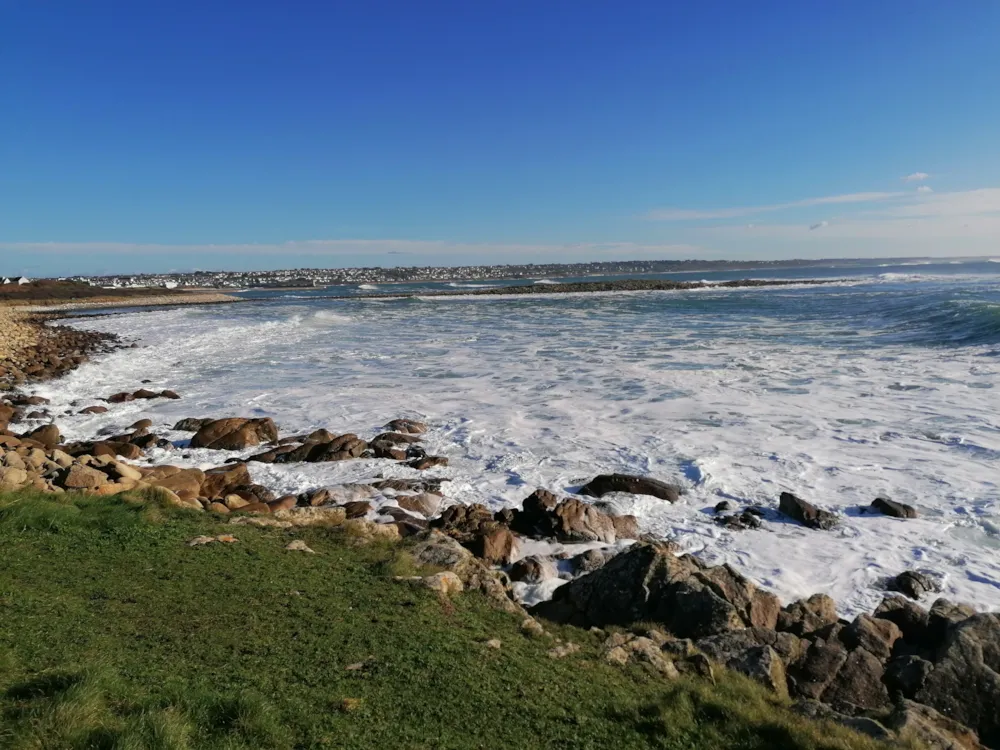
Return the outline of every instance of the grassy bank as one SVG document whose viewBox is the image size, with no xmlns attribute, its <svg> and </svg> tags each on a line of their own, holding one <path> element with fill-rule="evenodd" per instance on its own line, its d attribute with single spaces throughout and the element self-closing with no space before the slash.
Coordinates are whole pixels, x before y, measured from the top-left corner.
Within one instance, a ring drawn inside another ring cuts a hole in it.
<svg viewBox="0 0 1000 750">
<path fill-rule="evenodd" d="M 0 496 L 0 747 L 9 748 L 722 748 L 875 748 L 877 744 L 838 726 L 810 723 L 788 712 L 778 700 L 739 676 L 722 674 L 716 686 L 691 678 L 667 683 L 636 666 L 623 669 L 601 661 L 598 635 L 571 629 L 552 629 L 554 636 L 580 644 L 580 652 L 559 660 L 546 657 L 553 641 L 521 634 L 518 618 L 494 610 L 476 593 L 444 601 L 428 590 L 392 580 L 394 575 L 413 574 L 412 563 L 398 546 L 359 546 L 337 529 L 278 530 L 228 526 L 203 514 L 163 509 L 155 501 L 21 494 Z M 188 547 L 193 536 L 233 533 L 240 541 Z M 284 550 L 292 538 L 303 539 L 317 554 Z M 491 638 L 502 641 L 499 649 L 485 645 Z"/>
</svg>

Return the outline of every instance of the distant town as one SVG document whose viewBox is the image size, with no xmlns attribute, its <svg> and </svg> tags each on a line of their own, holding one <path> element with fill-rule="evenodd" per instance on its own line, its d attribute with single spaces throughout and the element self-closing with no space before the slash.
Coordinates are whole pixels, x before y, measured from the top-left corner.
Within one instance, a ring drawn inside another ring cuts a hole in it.
<svg viewBox="0 0 1000 750">
<path fill-rule="evenodd" d="M 644 261 L 612 261 L 568 264 L 484 265 L 445 267 L 428 267 L 305 269 L 262 271 L 210 271 L 100 276 L 76 276 L 69 279 L 107 288 L 204 288 L 223 289 L 300 288 L 387 283 L 533 279 L 669 273 L 690 273 L 731 270 L 754 271 L 785 268 L 871 265 L 872 259 L 839 259 L 829 260 L 733 261 L 680 260 Z M 892 259 L 902 263 L 915 259 Z"/>
</svg>

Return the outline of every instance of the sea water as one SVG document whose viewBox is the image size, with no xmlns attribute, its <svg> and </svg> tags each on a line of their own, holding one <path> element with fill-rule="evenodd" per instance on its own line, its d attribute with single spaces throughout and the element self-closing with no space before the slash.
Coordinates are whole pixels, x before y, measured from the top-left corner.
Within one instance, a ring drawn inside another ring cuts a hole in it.
<svg viewBox="0 0 1000 750">
<path fill-rule="evenodd" d="M 1000 263 L 963 263 L 698 274 L 695 279 L 844 277 L 831 285 L 654 292 L 332 300 L 313 292 L 256 292 L 252 304 L 187 307 L 76 319 L 72 325 L 115 332 L 140 345 L 95 360 L 37 392 L 52 398 L 52 411 L 77 410 L 115 392 L 142 387 L 174 389 L 183 399 L 126 403 L 100 415 L 58 416 L 68 439 L 85 439 L 149 416 L 156 432 L 177 441 L 177 450 L 153 452 L 154 460 L 208 468 L 234 454 L 183 448 L 190 434 L 169 431 L 180 417 L 272 416 L 285 436 L 321 428 L 373 437 L 390 418 L 412 417 L 428 422 L 427 452 L 447 456 L 451 464 L 429 474 L 446 477 L 446 502 L 516 506 L 537 487 L 569 493 L 598 473 L 620 472 L 648 475 L 682 484 L 687 492 L 676 505 L 643 495 L 609 497 L 617 511 L 636 514 L 645 533 L 674 541 L 710 563 L 728 562 L 787 601 L 821 591 L 834 596 L 843 615 L 872 609 L 881 599 L 886 578 L 910 568 L 936 577 L 944 595 L 986 609 L 1000 608 Z M 250 466 L 254 479 L 282 493 L 416 472 L 388 461 L 361 460 L 336 463 Z M 720 500 L 775 508 L 783 490 L 843 515 L 832 531 L 809 530 L 771 511 L 759 530 L 729 531 L 714 523 L 713 508 Z M 920 518 L 902 521 L 862 511 L 880 494 L 915 506 Z M 443 284 L 377 285 L 380 291 L 456 290 Z"/>
</svg>

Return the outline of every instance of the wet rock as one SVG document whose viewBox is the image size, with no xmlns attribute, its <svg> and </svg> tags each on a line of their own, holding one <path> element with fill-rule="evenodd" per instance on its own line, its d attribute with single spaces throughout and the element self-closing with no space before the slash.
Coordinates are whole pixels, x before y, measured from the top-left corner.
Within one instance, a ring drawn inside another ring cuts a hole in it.
<svg viewBox="0 0 1000 750">
<path fill-rule="evenodd" d="M 448 466 L 448 458 L 440 456 L 427 456 L 420 458 L 416 458 L 408 461 L 406 465 L 415 470 L 422 471 L 439 466 Z"/>
<path fill-rule="evenodd" d="M 546 580 L 558 577 L 558 570 L 554 561 L 549 558 L 538 556 L 529 556 L 515 562 L 510 568 L 509 575 L 512 581 L 534 584 Z"/>
<path fill-rule="evenodd" d="M 513 510 L 511 528 L 523 535 L 535 538 L 553 538 L 565 542 L 599 541 L 613 544 L 619 537 L 619 532 L 623 532 L 626 538 L 638 537 L 638 525 L 634 516 L 613 517 L 595 507 L 576 498 L 560 499 L 551 492 L 539 489 L 523 501 L 521 510 Z"/>
<path fill-rule="evenodd" d="M 840 521 L 835 514 L 822 510 L 791 493 L 781 492 L 779 506 L 779 511 L 808 527 L 816 529 L 827 530 L 834 527 Z"/>
<path fill-rule="evenodd" d="M 392 479 L 383 479 L 378 481 L 372 482 L 370 486 L 378 490 L 383 491 L 388 490 L 396 492 L 410 492 L 414 493 L 429 492 L 440 495 L 442 494 L 440 488 L 442 483 L 447 480 L 439 478 L 396 478 Z"/>
<path fill-rule="evenodd" d="M 517 553 L 518 547 L 515 537 L 507 527 L 496 523 L 493 527 L 482 530 L 476 534 L 467 547 L 479 558 L 489 565 L 508 565 Z"/>
<path fill-rule="evenodd" d="M 191 440 L 191 448 L 207 448 L 217 450 L 240 450 L 267 442 L 277 441 L 278 434 L 276 424 L 269 418 L 256 419 L 236 418 L 228 418 L 211 421 L 201 427 Z"/>
<path fill-rule="evenodd" d="M 752 513 L 748 510 L 745 510 L 739 514 L 733 514 L 715 517 L 716 523 L 732 531 L 740 531 L 760 528 L 762 524 L 760 517 Z"/>
<path fill-rule="evenodd" d="M 173 430 L 177 431 L 196 432 L 206 425 L 213 421 L 212 419 L 187 418 L 179 421 L 173 426 Z"/>
<path fill-rule="evenodd" d="M 423 439 L 417 435 L 394 432 L 386 432 L 378 435 L 372 439 L 371 443 L 385 443 L 391 445 L 408 445 L 418 443 Z"/>
<path fill-rule="evenodd" d="M 422 493 L 414 495 L 397 495 L 394 499 L 400 507 L 412 512 L 421 514 L 425 517 L 429 518 L 435 515 L 438 511 L 442 502 L 442 498 L 438 495 L 430 493 Z"/>
<path fill-rule="evenodd" d="M 721 513 L 731 511 L 733 508 L 732 504 L 728 501 L 723 500 L 718 503 L 714 506 L 714 513 Z"/>
<path fill-rule="evenodd" d="M 610 493 L 615 492 L 652 496 L 672 503 L 677 502 L 682 491 L 679 486 L 666 483 L 652 478 L 620 474 L 598 475 L 580 489 L 579 494 L 598 498 Z"/>
<path fill-rule="evenodd" d="M 407 434 L 422 434 L 427 432 L 428 428 L 426 424 L 414 420 L 406 419 L 397 419 L 388 423 L 385 428 L 392 432 Z"/>
<path fill-rule="evenodd" d="M 905 571 L 893 579 L 890 584 L 890 588 L 901 593 L 914 600 L 918 600 L 926 594 L 941 591 L 938 585 L 931 577 L 916 571 Z"/>
<path fill-rule="evenodd" d="M 878 497 L 870 504 L 872 509 L 885 515 L 900 518 L 909 519 L 916 518 L 918 514 L 912 506 L 902 503 L 894 501 L 886 497 Z"/>
<path fill-rule="evenodd" d="M 607 550 L 595 549 L 591 549 L 570 558 L 569 562 L 574 576 L 579 576 L 594 572 L 604 566 L 614 555 Z"/>
</svg>

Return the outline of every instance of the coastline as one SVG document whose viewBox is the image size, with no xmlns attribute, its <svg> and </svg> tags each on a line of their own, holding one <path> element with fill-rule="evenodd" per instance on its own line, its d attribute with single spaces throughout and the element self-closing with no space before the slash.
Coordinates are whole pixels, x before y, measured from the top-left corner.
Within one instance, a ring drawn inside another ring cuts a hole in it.
<svg viewBox="0 0 1000 750">
<path fill-rule="evenodd" d="M 694 597 L 694 605 L 718 609 L 731 619 L 723 629 L 724 633 L 743 633 L 751 629 L 754 640 L 738 647 L 760 650 L 797 639 L 787 652 L 763 651 L 767 658 L 781 661 L 790 673 L 802 674 L 829 656 L 828 652 L 818 653 L 821 648 L 834 648 L 838 660 L 843 653 L 844 661 L 830 668 L 830 674 L 816 694 L 823 703 L 838 706 L 829 696 L 848 696 L 852 681 L 863 680 L 871 694 L 862 696 L 874 706 L 883 706 L 888 694 L 882 682 L 882 674 L 888 670 L 887 662 L 896 641 L 923 657 L 942 645 L 937 638 L 924 640 L 923 631 L 911 626 L 910 619 L 951 618 L 943 628 L 958 627 L 961 623 L 981 616 L 948 602 L 935 602 L 928 614 L 915 602 L 893 596 L 886 597 L 901 604 L 879 608 L 874 615 L 864 614 L 851 623 L 838 619 L 834 600 L 822 595 L 815 595 L 806 600 L 788 603 L 779 611 L 781 604 L 774 595 L 757 586 L 728 566 L 709 566 L 662 543 L 652 542 L 642 537 L 627 516 L 612 516 L 597 510 L 597 506 L 571 495 L 559 497 L 540 489 L 524 500 L 524 510 L 493 514 L 482 506 L 457 505 L 438 513 L 442 495 L 437 491 L 441 481 L 423 476 L 419 482 L 407 485 L 407 489 L 420 490 L 414 494 L 385 493 L 385 487 L 376 487 L 399 506 L 390 513 L 384 506 L 377 509 L 369 507 L 364 522 L 374 528 L 395 529 L 394 538 L 412 537 L 435 539 L 444 535 L 470 548 L 497 577 L 488 580 L 501 582 L 508 573 L 497 571 L 521 562 L 514 559 L 519 538 L 524 542 L 543 527 L 547 538 L 561 533 L 550 519 L 556 516 L 562 524 L 579 517 L 582 525 L 570 531 L 575 534 L 598 534 L 607 538 L 635 539 L 633 546 L 625 548 L 639 554 L 655 554 L 656 566 L 678 566 L 680 574 L 692 580 L 690 588 L 678 589 L 677 596 Z M 322 513 L 326 519 L 345 511 L 339 510 L 360 501 L 355 499 L 347 500 L 344 491 L 348 486 L 322 488 L 297 496 L 275 497 L 266 486 L 253 485 L 252 491 L 245 486 L 247 456 L 239 454 L 236 459 L 239 463 L 224 463 L 224 451 L 232 451 L 238 448 L 202 444 L 219 452 L 218 467 L 205 472 L 162 464 L 152 467 L 126 463 L 118 458 L 138 458 L 135 448 L 162 440 L 141 427 L 131 434 L 104 439 L 105 444 L 117 443 L 115 458 L 102 464 L 121 477 L 93 488 L 107 494 L 130 489 L 128 481 L 142 481 L 169 490 L 181 507 L 218 514 L 224 518 L 231 512 L 239 511 L 232 519 L 255 518 L 269 523 L 253 524 L 265 526 Z M 604 622 L 591 611 L 584 613 L 575 610 L 576 602 L 590 584 L 597 591 L 615 591 L 628 583 L 615 577 L 624 562 L 611 566 L 607 564 L 619 557 L 623 560 L 633 560 L 633 552 L 618 550 L 617 554 L 600 555 L 600 563 L 593 562 L 593 554 L 580 561 L 576 576 L 558 590 L 563 592 L 530 612 L 555 622 L 582 622 L 594 628 L 614 624 L 611 602 L 602 603 L 612 619 Z M 720 644 L 710 639 L 719 637 L 716 621 L 701 622 L 691 613 L 692 620 L 667 619 L 670 632 L 688 637 L 716 661 L 725 665 L 734 658 L 726 649 L 738 650 L 734 644 Z M 324 443 L 311 443 L 308 436 L 278 440 L 277 427 L 271 435 L 270 425 L 255 424 L 249 433 L 245 424 L 235 428 L 241 438 L 259 428 L 259 450 L 277 457 L 286 445 L 289 452 L 298 451 L 307 446 L 331 445 L 349 436 L 343 435 Z M 665 287 L 663 282 L 629 283 L 627 288 L 616 282 L 599 282 L 577 285 L 560 285 L 568 288 L 559 291 L 578 292 L 677 290 L 721 286 L 716 284 L 671 282 Z M 97 446 L 103 439 L 93 435 L 92 441 L 82 454 L 73 453 L 74 463 L 65 470 L 80 465 L 78 472 L 89 480 L 104 482 L 94 472 L 107 473 L 99 468 Z M 415 463 L 410 467 L 422 472 L 426 460 L 438 457 L 411 455 L 408 440 L 401 444 L 380 446 L 381 458 Z M 25 327 L 46 330 L 55 330 L 44 324 L 44 316 L 21 309 L 13 310 L 4 310 L 13 324 L 9 330 L 24 333 Z M 804 524 L 811 518 L 819 525 L 828 521 L 806 502 L 796 506 L 797 497 L 789 501 L 791 508 L 800 508 L 801 518 L 796 518 L 786 510 L 783 496 L 781 510 L 794 520 Z M 760 523 L 756 514 L 747 509 L 740 514 L 719 517 L 719 523 L 755 525 Z M 224 469 L 226 483 L 213 500 L 206 488 L 207 477 L 220 475 Z M 349 441 L 337 446 L 348 454 L 335 459 L 323 458 L 317 460 L 346 460 L 360 457 L 363 448 Z M 118 394 L 101 399 L 98 394 L 91 394 L 93 400 L 116 404 L 116 396 L 125 396 L 122 401 L 157 397 L 157 394 L 140 396 L 136 394 Z M 504 606 L 520 607 L 518 603 L 491 582 L 490 588 Z M 556 290 L 547 285 L 533 285 L 513 294 L 550 294 Z M 783 286 L 803 283 L 796 281 L 776 284 L 765 282 L 730 282 L 723 286 Z M 654 621 L 662 615 L 655 610 L 641 610 L 635 621 Z M 132 301 L 96 302 L 106 307 L 136 307 Z M 142 480 L 130 480 L 127 467 L 137 467 L 143 470 Z M 408 425 L 390 423 L 386 429 L 409 434 Z M 865 649 L 877 649 L 881 659 L 880 663 L 873 662 Z M 776 690 L 785 680 L 783 670 L 780 679 L 768 674 Z M 176 473 L 164 476 L 154 473 L 159 469 L 177 469 Z M 372 519 L 374 513 L 391 517 L 392 523 Z M 191 297 L 182 301 L 173 298 L 166 304 L 192 304 Z M 553 561 L 544 557 L 532 564 L 540 568 Z M 377 437 L 360 443 L 372 448 L 380 442 Z M 467 292 L 444 292 L 444 296 L 468 296 Z M 25 393 L 21 400 L 24 406 L 32 405 Z M 718 584 L 707 589 L 700 585 L 705 581 Z M 929 693 L 920 702 L 934 704 Z M 31 432 L 15 438 L 30 441 Z M 582 569 L 584 564 L 597 565 L 596 569 Z M 659 491 L 669 496 L 669 488 L 659 487 Z M 794 681 L 790 681 L 790 688 L 801 690 Z M 40 450 L 29 442 L 24 444 L 29 449 Z M 636 607 L 648 606 L 646 602 L 636 601 Z M 271 420 L 249 420 L 260 424 Z M 497 293 L 492 290 L 482 290 L 478 293 Z M 825 526 L 815 525 L 816 530 L 825 530 Z M 312 455 L 313 451 L 308 449 L 303 455 Z M 977 624 L 989 621 L 978 619 Z M 884 623 L 893 623 L 895 629 Z"/>
</svg>

